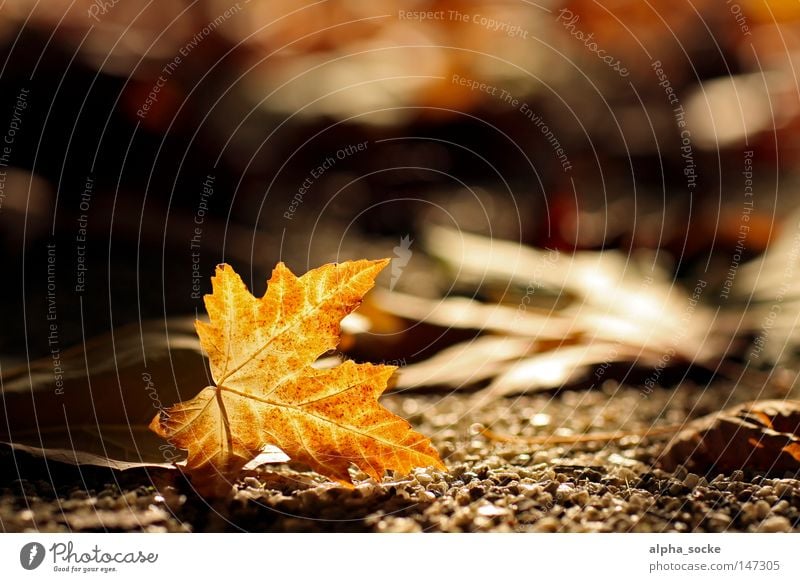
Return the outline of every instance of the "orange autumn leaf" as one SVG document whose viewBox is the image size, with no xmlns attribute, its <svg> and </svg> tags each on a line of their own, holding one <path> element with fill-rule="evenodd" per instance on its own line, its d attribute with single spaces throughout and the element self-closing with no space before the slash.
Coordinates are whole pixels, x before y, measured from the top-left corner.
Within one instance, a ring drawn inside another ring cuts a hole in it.
<svg viewBox="0 0 800 582">
<path fill-rule="evenodd" d="M 373 261 L 363 260 L 324 265 L 298 278 L 282 263 L 276 265 L 263 298 L 254 297 L 230 265 L 219 265 L 212 281 L 213 293 L 204 297 L 210 323 L 195 322 L 201 343 L 208 356 L 215 386 L 205 387 L 194 399 L 176 404 L 155 417 L 149 427 L 176 447 L 189 451 L 185 470 L 202 478 L 233 477 L 267 445 L 277 446 L 293 459 L 336 481 L 348 483 L 351 464 L 378 480 L 388 468 L 403 474 L 418 466 L 445 467 L 428 439 L 414 431 L 406 421 L 383 408 L 377 401 L 396 367 L 348 362 L 327 370 L 311 366 L 321 355 L 335 348 L 340 340 L 340 321 L 357 307 L 389 259 Z"/>
</svg>

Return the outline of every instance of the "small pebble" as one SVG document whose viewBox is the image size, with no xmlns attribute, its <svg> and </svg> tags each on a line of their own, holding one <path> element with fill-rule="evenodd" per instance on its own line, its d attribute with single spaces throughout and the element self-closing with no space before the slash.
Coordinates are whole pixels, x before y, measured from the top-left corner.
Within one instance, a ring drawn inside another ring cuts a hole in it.
<svg viewBox="0 0 800 582">
<path fill-rule="evenodd" d="M 427 473 L 423 471 L 419 471 L 414 475 L 418 482 L 423 485 L 427 485 L 433 482 L 433 478 Z"/>
<path fill-rule="evenodd" d="M 787 532 L 791 531 L 791 524 L 787 518 L 778 516 L 773 516 L 763 521 L 758 528 L 758 531 L 767 533 L 780 532 Z"/>
<path fill-rule="evenodd" d="M 580 490 L 573 494 L 571 498 L 572 502 L 580 506 L 585 506 L 589 501 L 591 497 L 589 493 L 585 490 Z"/>
<path fill-rule="evenodd" d="M 534 525 L 533 531 L 540 532 L 544 532 L 553 533 L 559 531 L 561 528 L 561 524 L 560 520 L 554 517 L 545 517 L 540 520 Z"/>
<path fill-rule="evenodd" d="M 684 490 L 684 486 L 680 483 L 672 483 L 669 487 L 668 491 L 670 495 L 676 496 L 680 495 L 683 491 Z"/>
<path fill-rule="evenodd" d="M 770 512 L 771 507 L 767 502 L 763 500 L 759 500 L 755 505 L 755 510 L 756 516 L 760 519 L 764 519 Z"/>
<path fill-rule="evenodd" d="M 249 487 L 256 489 L 260 489 L 264 486 L 263 485 L 259 480 L 254 477 L 245 477 L 244 482 L 244 484 L 248 486 Z"/>
<path fill-rule="evenodd" d="M 480 506 L 477 511 L 478 514 L 485 517 L 495 517 L 507 514 L 507 510 L 488 503 Z"/>
<path fill-rule="evenodd" d="M 771 509 L 772 513 L 783 513 L 790 508 L 790 503 L 786 500 L 781 500 L 775 503 Z"/>
<path fill-rule="evenodd" d="M 684 479 L 683 482 L 686 487 L 690 489 L 694 489 L 698 485 L 700 478 L 699 476 L 693 473 L 688 473 Z"/>
</svg>

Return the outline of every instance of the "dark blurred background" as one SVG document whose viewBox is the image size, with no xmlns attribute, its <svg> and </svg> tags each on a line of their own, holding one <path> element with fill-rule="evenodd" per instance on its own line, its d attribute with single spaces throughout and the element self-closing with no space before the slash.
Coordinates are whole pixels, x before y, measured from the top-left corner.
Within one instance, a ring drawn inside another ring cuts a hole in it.
<svg viewBox="0 0 800 582">
<path fill-rule="evenodd" d="M 6 0 L 0 8 L 0 225 L 2 263 L 0 353 L 18 361 L 48 353 L 51 324 L 61 348 L 125 323 L 200 310 L 214 264 L 229 261 L 260 294 L 265 277 L 279 259 L 299 272 L 330 260 L 394 255 L 404 236 L 413 241 L 424 226 L 437 223 L 537 246 L 562 249 L 662 249 L 678 277 L 700 273 L 718 285 L 738 251 L 745 259 L 762 252 L 799 200 L 796 193 L 800 107 L 796 62 L 800 47 L 800 4 L 777 0 L 724 0 L 414 1 L 161 0 L 157 1 Z M 740 238 L 743 209 L 752 201 L 746 242 Z M 431 292 L 423 277 L 402 282 L 420 293 Z"/>
</svg>

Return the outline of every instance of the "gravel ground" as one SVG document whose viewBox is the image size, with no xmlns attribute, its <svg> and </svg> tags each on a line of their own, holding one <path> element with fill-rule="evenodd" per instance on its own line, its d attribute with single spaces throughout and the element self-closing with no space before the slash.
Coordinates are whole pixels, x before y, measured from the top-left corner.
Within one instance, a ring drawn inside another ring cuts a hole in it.
<svg viewBox="0 0 800 582">
<path fill-rule="evenodd" d="M 3 531 L 339 531 L 418 532 L 424 531 L 581 532 L 800 531 L 800 474 L 770 475 L 746 473 L 695 475 L 681 468 L 671 474 L 652 467 L 664 440 L 631 438 L 622 442 L 543 447 L 488 441 L 476 431 L 478 423 L 511 435 L 568 434 L 649 427 L 653 424 L 674 424 L 750 399 L 798 397 L 785 387 L 735 388 L 721 381 L 706 389 L 688 384 L 672 389 L 659 389 L 645 398 L 638 389 L 607 382 L 602 390 L 572 391 L 499 400 L 477 407 L 471 395 L 388 395 L 383 402 L 433 438 L 450 471 L 419 470 L 410 476 L 387 476 L 381 483 L 355 478 L 357 485 L 351 490 L 285 464 L 244 477 L 231 497 L 208 502 L 196 496 L 186 482 L 172 470 L 114 472 L 94 467 L 74 468 L 6 452 L 0 453 L 0 526 Z"/>
</svg>

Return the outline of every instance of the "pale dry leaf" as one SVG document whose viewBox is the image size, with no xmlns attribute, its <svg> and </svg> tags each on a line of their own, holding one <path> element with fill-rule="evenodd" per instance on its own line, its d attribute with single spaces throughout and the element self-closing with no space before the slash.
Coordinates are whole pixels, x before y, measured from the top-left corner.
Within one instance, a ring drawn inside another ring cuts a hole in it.
<svg viewBox="0 0 800 582">
<path fill-rule="evenodd" d="M 399 371 L 397 385 L 398 389 L 489 387 L 484 397 L 496 397 L 557 388 L 589 378 L 593 367 L 604 367 L 596 376 L 600 382 L 624 371 L 620 368 L 608 371 L 609 364 L 625 364 L 629 370 L 644 370 L 667 366 L 692 366 L 712 368 L 729 344 L 730 335 L 719 333 L 714 312 L 701 302 L 709 284 L 699 279 L 692 290 L 679 286 L 651 256 L 627 256 L 615 251 L 566 253 L 526 247 L 515 242 L 492 239 L 439 226 L 427 227 L 422 238 L 425 249 L 449 268 L 455 278 L 453 285 L 467 295 L 496 298 L 497 303 L 456 296 L 435 299 L 378 290 L 372 297 L 373 308 L 412 323 L 445 330 L 473 330 L 475 337 L 449 347 L 429 360 L 413 363 Z"/>
<path fill-rule="evenodd" d="M 58 353 L 57 368 L 52 354 L 17 369 L 5 371 L 0 379 L 0 416 L 6 419 L 0 426 L 0 441 L 14 449 L 59 462 L 96 465 L 119 469 L 143 467 L 171 467 L 185 455 L 148 431 L 148 423 L 158 408 L 179 398 L 179 384 L 194 385 L 207 382 L 208 370 L 190 318 L 174 318 L 139 323 L 125 326 Z"/>
</svg>

